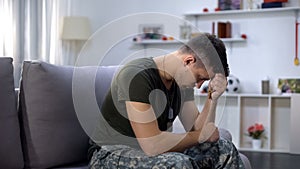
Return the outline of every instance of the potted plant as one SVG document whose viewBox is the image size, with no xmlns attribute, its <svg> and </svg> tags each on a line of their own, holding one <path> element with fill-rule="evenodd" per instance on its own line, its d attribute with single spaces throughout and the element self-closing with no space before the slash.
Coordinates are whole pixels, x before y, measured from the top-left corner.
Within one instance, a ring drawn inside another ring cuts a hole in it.
<svg viewBox="0 0 300 169">
<path fill-rule="evenodd" d="M 263 125 L 264 124 L 255 123 L 255 124 L 250 126 L 247 131 L 248 131 L 247 135 L 252 138 L 252 143 L 253 149 L 257 149 L 261 148 L 262 144 L 262 138 L 265 138 L 264 133 L 265 129 Z"/>
</svg>

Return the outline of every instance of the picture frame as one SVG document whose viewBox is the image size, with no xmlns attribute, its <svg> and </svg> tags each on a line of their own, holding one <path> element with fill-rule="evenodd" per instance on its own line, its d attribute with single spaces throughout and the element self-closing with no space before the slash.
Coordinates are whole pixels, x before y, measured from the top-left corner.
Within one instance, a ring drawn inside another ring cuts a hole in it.
<svg viewBox="0 0 300 169">
<path fill-rule="evenodd" d="M 218 8 L 221 10 L 238 10 L 242 9 L 243 0 L 218 0 Z"/>
<path fill-rule="evenodd" d="M 139 27 L 139 31 L 142 36 L 143 41 L 145 39 L 161 39 L 163 35 L 164 31 L 164 28 L 163 24 L 140 24 Z"/>
<path fill-rule="evenodd" d="M 278 87 L 281 91 L 283 93 L 300 93 L 300 77 L 298 78 L 279 78 L 278 81 Z"/>
</svg>

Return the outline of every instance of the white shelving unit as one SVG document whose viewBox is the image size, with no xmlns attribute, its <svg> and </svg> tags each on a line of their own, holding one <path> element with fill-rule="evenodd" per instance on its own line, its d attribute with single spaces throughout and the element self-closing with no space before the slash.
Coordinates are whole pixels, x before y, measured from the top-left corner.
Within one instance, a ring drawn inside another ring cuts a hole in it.
<svg viewBox="0 0 300 169">
<path fill-rule="evenodd" d="M 291 125 L 291 121 L 296 121 L 292 117 L 299 116 L 299 110 L 291 107 L 291 102 L 295 103 L 296 102 L 300 103 L 300 99 L 299 95 L 284 95 L 262 94 L 224 94 L 220 99 L 217 110 L 216 119 L 216 124 L 220 127 L 228 129 L 231 133 L 233 137 L 233 141 L 239 150 L 256 151 L 279 152 L 285 152 L 296 151 L 294 148 L 292 151 L 290 146 L 299 143 L 300 139 L 297 135 L 289 133 L 296 132 L 296 128 L 300 128 L 300 124 L 293 124 L 293 128 Z M 266 139 L 264 139 L 262 148 L 258 150 L 253 150 L 251 146 L 251 138 L 246 135 L 248 127 L 256 123 L 262 123 L 265 128 Z M 199 110 L 201 110 L 207 96 L 206 94 L 195 94 L 195 100 L 198 105 Z M 300 153 L 300 146 L 297 151 Z M 296 143 L 291 145 L 290 142 Z"/>
<path fill-rule="evenodd" d="M 299 144 L 300 140 L 299 132 L 300 124 L 300 110 L 299 106 L 300 100 L 300 95 L 293 94 L 291 95 L 277 95 L 269 94 L 271 95 L 253 94 L 227 94 L 220 99 L 219 108 L 217 110 L 216 121 L 219 126 L 228 129 L 232 135 L 234 144 L 241 150 L 275 152 L 286 152 L 300 154 L 300 148 Z M 213 12 L 188 12 L 184 14 L 187 20 L 191 20 L 195 22 L 194 24 L 198 27 L 200 22 L 207 23 L 211 21 L 226 20 L 235 20 L 246 19 L 253 16 L 257 17 L 264 16 L 273 17 L 280 16 L 284 14 L 295 14 L 295 21 L 299 16 L 300 7 L 287 7 L 283 8 L 260 9 L 252 10 L 233 10 Z M 245 135 L 249 126 L 257 122 L 261 123 L 265 126 L 267 139 L 264 140 L 262 148 L 258 150 L 253 150 L 251 144 L 251 138 Z M 201 109 L 206 98 L 206 94 L 198 94 L 195 99 L 201 111 Z"/>
<path fill-rule="evenodd" d="M 178 40 L 180 41 L 174 40 L 141 40 L 143 41 L 140 41 L 132 42 L 137 45 L 144 45 L 159 44 L 157 45 L 162 44 L 160 45 L 167 44 L 180 44 L 185 43 L 189 40 Z M 246 39 L 240 38 L 221 38 L 221 40 L 225 43 L 227 43 L 242 42 L 246 41 Z"/>
<path fill-rule="evenodd" d="M 280 15 L 280 13 L 288 12 L 292 12 L 295 13 L 295 18 L 298 18 L 298 14 L 300 9 L 299 7 L 284 7 L 282 8 L 271 8 L 263 9 L 243 10 L 230 10 L 211 12 L 195 12 L 193 11 L 184 13 L 184 17 L 188 20 L 192 21 L 192 19 L 195 23 L 194 24 L 197 28 L 201 29 L 199 26 L 199 22 L 204 21 L 209 21 L 228 20 L 226 21 L 236 18 L 237 16 L 241 16 L 246 19 L 247 17 L 254 16 L 258 17 L 262 15 L 269 15 L 273 16 Z M 246 41 L 239 38 L 236 39 L 236 41 L 230 38 L 227 42 L 239 42 Z M 232 49 L 232 43 L 229 44 L 230 50 Z M 226 42 L 226 39 L 221 39 L 225 42 Z"/>
<path fill-rule="evenodd" d="M 194 11 L 184 13 L 183 15 L 188 19 L 190 17 L 196 17 L 195 22 L 196 20 L 195 26 L 199 25 L 197 23 L 199 19 L 203 19 L 206 18 L 211 19 L 215 19 L 215 17 L 231 17 L 235 15 L 240 15 L 257 14 L 268 14 L 284 12 L 295 12 L 295 16 L 297 19 L 300 8 L 298 7 L 285 7 L 281 8 L 273 8 L 263 9 L 243 10 L 231 10 L 212 12 L 192 12 Z M 141 41 L 133 42 L 133 44 L 138 45 L 151 45 L 159 44 L 157 45 L 172 44 L 178 44 L 186 42 L 188 40 L 143 40 Z M 246 40 L 247 39 L 239 38 L 222 38 L 222 41 L 226 43 L 241 42 L 245 42 Z"/>
<path fill-rule="evenodd" d="M 213 12 L 192 12 L 194 11 L 184 13 L 184 16 L 188 17 L 191 16 L 195 17 L 202 16 L 208 16 L 229 15 L 246 14 L 258 14 L 262 13 L 264 14 L 274 12 L 278 13 L 279 12 L 293 11 L 298 12 L 300 9 L 299 7 L 283 7 L 281 8 L 266 8 L 262 9 L 244 10 L 229 10 Z"/>
<path fill-rule="evenodd" d="M 290 128 L 291 128 L 290 132 L 290 136 L 292 136 L 290 139 L 290 153 L 296 154 L 300 154 L 300 146 L 299 142 L 300 142 L 299 128 L 300 124 L 299 125 L 300 115 L 300 94 L 298 94 L 292 96 L 291 105 L 291 115 Z"/>
</svg>

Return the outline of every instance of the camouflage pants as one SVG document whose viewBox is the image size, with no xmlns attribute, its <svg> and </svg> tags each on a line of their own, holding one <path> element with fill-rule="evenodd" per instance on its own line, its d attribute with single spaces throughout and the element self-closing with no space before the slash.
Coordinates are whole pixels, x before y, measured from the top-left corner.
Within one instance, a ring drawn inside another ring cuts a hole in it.
<svg viewBox="0 0 300 169">
<path fill-rule="evenodd" d="M 226 140 L 221 139 L 215 143 L 203 143 L 185 150 L 183 153 L 173 152 L 164 153 L 156 156 L 148 156 L 144 154 L 141 150 L 134 149 L 130 147 L 122 145 L 113 145 L 101 146 L 101 149 L 95 151 L 89 165 L 90 169 L 126 169 L 130 168 L 133 169 L 140 168 L 165 169 L 199 169 L 197 168 L 206 169 L 204 168 L 215 169 L 223 168 L 230 169 L 236 169 L 238 168 L 243 169 L 244 166 L 239 156 L 239 153 L 231 142 Z"/>
</svg>

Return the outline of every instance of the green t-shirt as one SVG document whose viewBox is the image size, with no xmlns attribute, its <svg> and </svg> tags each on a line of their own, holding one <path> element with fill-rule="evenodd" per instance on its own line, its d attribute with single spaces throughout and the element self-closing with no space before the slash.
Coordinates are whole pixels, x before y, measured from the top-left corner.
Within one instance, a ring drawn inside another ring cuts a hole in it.
<svg viewBox="0 0 300 169">
<path fill-rule="evenodd" d="M 170 90 L 165 87 L 162 81 L 155 63 L 154 64 L 153 58 L 143 58 L 132 61 L 123 67 L 113 81 L 111 88 L 111 92 L 109 92 L 102 106 L 101 111 L 103 116 L 112 127 L 123 134 L 133 137 L 135 136 L 128 119 L 125 105 L 125 101 L 133 101 L 151 104 L 156 115 L 159 127 L 163 131 L 167 130 L 167 124 L 173 121 L 180 111 L 184 101 L 190 100 L 194 100 L 193 89 L 180 90 L 176 83 L 173 84 Z M 169 112 L 173 110 L 173 113 Z"/>
<path fill-rule="evenodd" d="M 101 110 L 102 117 L 100 120 L 98 128 L 95 132 L 97 136 L 93 139 L 98 145 L 111 144 L 120 144 L 135 145 L 134 140 L 136 141 L 134 133 L 127 115 L 125 101 L 132 101 L 146 103 L 151 105 L 155 113 L 158 123 L 160 131 L 166 131 L 175 118 L 180 113 L 184 101 L 194 100 L 193 90 L 192 88 L 180 89 L 176 83 L 173 84 L 170 90 L 169 90 L 164 86 L 153 58 L 143 58 L 134 60 L 123 66 L 113 79 L 111 87 L 102 105 Z"/>
</svg>

